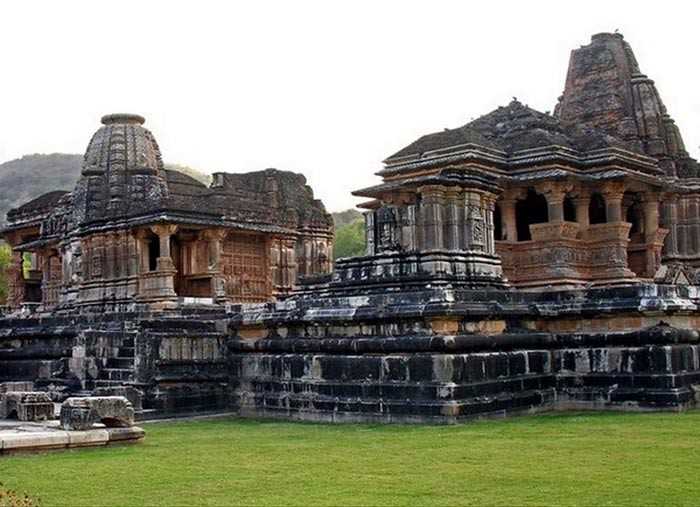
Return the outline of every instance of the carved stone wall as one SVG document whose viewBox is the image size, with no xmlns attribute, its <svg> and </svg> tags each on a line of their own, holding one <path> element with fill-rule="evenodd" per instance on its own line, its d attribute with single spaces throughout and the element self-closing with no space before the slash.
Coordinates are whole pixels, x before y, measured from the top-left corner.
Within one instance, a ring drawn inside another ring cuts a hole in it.
<svg viewBox="0 0 700 507">
<path fill-rule="evenodd" d="M 365 223 L 368 255 L 386 252 L 410 252 L 432 250 L 469 251 L 490 254 L 496 253 L 493 238 L 495 196 L 474 190 L 463 190 L 455 187 L 433 186 L 424 186 L 419 190 L 420 196 L 416 203 L 387 204 L 365 213 Z"/>
<path fill-rule="evenodd" d="M 234 302 L 245 303 L 263 302 L 271 298 L 273 290 L 270 277 L 268 256 L 266 240 L 263 235 L 232 234 L 224 241 L 221 256 L 221 263 L 226 295 Z"/>
</svg>

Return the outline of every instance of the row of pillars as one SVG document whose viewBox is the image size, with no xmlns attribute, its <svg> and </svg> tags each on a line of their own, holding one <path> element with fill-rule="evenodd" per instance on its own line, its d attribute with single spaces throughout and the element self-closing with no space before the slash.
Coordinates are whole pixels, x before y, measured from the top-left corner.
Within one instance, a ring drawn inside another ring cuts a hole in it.
<svg viewBox="0 0 700 507">
<path fill-rule="evenodd" d="M 156 260 L 156 269 L 154 273 L 160 274 L 163 278 L 162 289 L 162 296 L 167 297 L 176 296 L 174 285 L 174 277 L 177 272 L 172 256 L 171 242 L 172 238 L 178 231 L 178 226 L 173 224 L 160 224 L 150 227 L 150 232 L 158 236 L 159 246 L 159 254 Z M 208 271 L 212 276 L 212 297 L 217 298 L 226 297 L 222 278 L 221 261 L 222 243 L 226 235 L 226 231 L 217 229 L 202 231 L 200 238 L 208 241 L 209 247 Z M 149 230 L 144 229 L 137 232 L 136 236 L 138 241 L 140 255 L 141 273 L 149 272 L 149 248 L 146 240 L 149 236 Z"/>
<path fill-rule="evenodd" d="M 580 225 L 581 230 L 589 229 L 590 223 L 589 211 L 591 200 L 592 192 L 579 189 L 574 191 L 573 186 L 549 182 L 534 188 L 536 191 L 544 196 L 547 202 L 548 214 L 548 222 L 564 222 L 564 200 L 568 194 L 573 193 L 572 201 L 575 207 L 576 222 Z M 520 189 L 507 190 L 503 199 L 499 201 L 502 219 L 502 230 L 505 231 L 507 241 L 517 241 L 516 205 L 518 201 L 524 199 L 526 194 L 526 189 Z M 625 220 L 623 209 L 624 187 L 619 181 L 601 186 L 600 194 L 605 201 L 606 217 L 606 223 L 619 223 Z M 647 192 L 642 195 L 645 237 L 652 241 L 659 226 L 659 193 Z"/>
</svg>

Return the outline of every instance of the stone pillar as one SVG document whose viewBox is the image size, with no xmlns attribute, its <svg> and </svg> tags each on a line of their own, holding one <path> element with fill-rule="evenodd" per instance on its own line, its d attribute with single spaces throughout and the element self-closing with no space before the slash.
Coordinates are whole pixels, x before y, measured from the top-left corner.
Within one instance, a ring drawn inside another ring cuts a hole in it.
<svg viewBox="0 0 700 507">
<path fill-rule="evenodd" d="M 11 256 L 10 263 L 7 269 L 8 283 L 8 290 L 7 305 L 11 308 L 16 308 L 20 307 L 25 298 L 24 263 L 23 252 L 13 250 Z"/>
<path fill-rule="evenodd" d="M 549 182 L 545 182 L 536 186 L 536 191 L 544 195 L 548 206 L 548 222 L 553 223 L 564 222 L 564 214 L 563 203 L 567 192 L 571 190 L 572 184 L 565 182 L 551 181 Z"/>
<path fill-rule="evenodd" d="M 512 242 L 517 242 L 517 236 L 516 207 L 517 199 L 504 199 L 500 201 L 501 209 L 501 219 L 502 221 L 501 228 L 505 236 L 505 240 Z"/>
<path fill-rule="evenodd" d="M 223 229 L 215 229 L 213 230 L 205 230 L 201 237 L 208 242 L 208 271 L 211 275 L 212 291 L 212 297 L 219 302 L 226 302 L 225 283 L 221 263 L 221 259 L 222 243 L 227 235 L 227 231 Z"/>
<path fill-rule="evenodd" d="M 372 210 L 364 213 L 365 223 L 366 249 L 366 255 L 373 255 L 376 253 L 375 248 L 375 244 L 376 240 L 375 235 L 375 212 Z"/>
<path fill-rule="evenodd" d="M 481 194 L 467 191 L 466 196 L 465 241 L 467 250 L 486 251 L 488 242 L 487 235 L 487 230 Z"/>
<path fill-rule="evenodd" d="M 135 240 L 136 256 L 134 270 L 135 274 L 145 273 L 149 271 L 149 255 L 147 239 L 149 235 L 149 231 L 144 229 L 140 229 L 133 232 Z"/>
<path fill-rule="evenodd" d="M 401 245 L 404 251 L 409 252 L 415 251 L 417 249 L 416 218 L 416 206 L 413 204 L 408 204 L 400 209 L 401 233 Z"/>
<path fill-rule="evenodd" d="M 589 210 L 591 197 L 589 192 L 579 192 L 573 201 L 576 209 L 576 220 L 580 227 L 580 231 L 583 232 L 589 228 L 590 224 Z"/>
<path fill-rule="evenodd" d="M 659 228 L 659 195 L 655 193 L 646 193 L 643 197 L 644 230 L 645 242 L 649 243 L 650 242 L 655 241 L 658 228 Z"/>
<path fill-rule="evenodd" d="M 700 254 L 700 199 L 696 196 L 689 197 L 691 198 L 693 204 L 690 228 L 691 246 L 692 253 L 696 255 Z"/>
<path fill-rule="evenodd" d="M 643 195 L 644 233 L 646 248 L 646 257 L 645 276 L 652 279 L 661 265 L 661 255 L 664 237 L 667 231 L 659 228 L 659 211 L 660 195 L 657 193 L 649 192 Z"/>
<path fill-rule="evenodd" d="M 159 238 L 160 246 L 160 254 L 157 260 L 157 271 L 167 271 L 175 269 L 171 254 L 171 238 L 177 230 L 177 225 L 167 224 L 159 224 L 161 225 L 152 226 L 151 229 Z"/>
<path fill-rule="evenodd" d="M 450 187 L 445 191 L 446 213 L 445 220 L 447 232 L 445 240 L 445 248 L 452 250 L 459 250 L 461 246 L 460 243 L 460 223 L 459 210 L 460 189 L 455 187 Z"/>
<path fill-rule="evenodd" d="M 604 198 L 606 206 L 606 217 L 608 223 L 624 222 L 624 217 L 622 213 L 622 202 L 624 195 L 624 184 L 621 182 L 611 182 L 604 185 L 602 194 Z"/>
<path fill-rule="evenodd" d="M 172 236 L 177 230 L 177 226 L 170 224 L 160 224 L 151 227 L 151 231 L 159 237 L 160 245 L 160 255 L 157 260 L 157 268 L 155 272 L 142 273 L 141 278 L 141 285 L 139 291 L 140 296 L 148 301 L 156 308 L 163 308 L 171 306 L 173 301 L 177 295 L 175 289 L 175 276 L 177 272 L 171 254 L 170 241 Z"/>
<path fill-rule="evenodd" d="M 444 224 L 443 216 L 444 198 L 445 187 L 437 185 L 430 185 L 419 188 L 422 198 L 422 202 L 421 209 L 422 213 L 424 233 L 423 235 L 424 243 L 420 249 L 429 250 L 444 248 L 443 228 Z"/>
<path fill-rule="evenodd" d="M 284 288 L 285 289 L 291 290 L 296 282 L 297 276 L 297 264 L 295 256 L 295 240 L 293 239 L 285 238 L 282 242 L 282 256 L 283 260 L 282 273 L 282 280 Z"/>
<path fill-rule="evenodd" d="M 548 222 L 559 222 L 564 221 L 564 215 L 563 204 L 565 193 L 561 191 L 553 191 L 545 194 L 548 206 Z"/>
<path fill-rule="evenodd" d="M 673 194 L 663 194 L 663 205 L 664 211 L 663 215 L 664 221 L 664 227 L 669 231 L 665 239 L 664 252 L 665 256 L 674 257 L 678 256 L 679 252 L 678 250 L 677 231 L 678 216 L 677 212 L 678 196 Z"/>
<path fill-rule="evenodd" d="M 488 254 L 495 254 L 495 238 L 494 215 L 496 201 L 496 197 L 493 195 L 482 195 L 482 203 L 485 217 L 486 235 L 486 242 L 485 249 Z"/>
</svg>

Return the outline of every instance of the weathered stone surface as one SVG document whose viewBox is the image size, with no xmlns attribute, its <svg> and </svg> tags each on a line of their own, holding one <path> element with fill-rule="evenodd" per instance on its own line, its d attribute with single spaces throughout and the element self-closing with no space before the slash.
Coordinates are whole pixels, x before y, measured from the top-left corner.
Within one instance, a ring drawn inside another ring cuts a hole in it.
<svg viewBox="0 0 700 507">
<path fill-rule="evenodd" d="M 95 423 L 100 422 L 109 427 L 132 427 L 134 420 L 134 410 L 131 404 L 125 397 L 116 396 L 100 397 L 70 398 L 63 402 L 60 416 L 61 426 L 64 430 L 75 431 L 80 431 L 92 428 Z"/>
<path fill-rule="evenodd" d="M 20 421 L 34 421 L 49 420 L 54 418 L 54 404 L 45 392 L 33 392 L 11 391 L 0 395 L 0 419 L 7 418 L 15 418 Z"/>
<path fill-rule="evenodd" d="M 4 233 L 15 252 L 10 270 L 13 308 L 32 306 L 37 312 L 0 320 L 0 379 L 30 380 L 59 400 L 68 395 L 119 394 L 131 399 L 132 405 L 97 404 L 75 397 L 64 404 L 61 417 L 66 426 L 85 428 L 100 420 L 123 423 L 143 403 L 142 417 L 235 410 L 245 415 L 332 421 L 447 422 L 551 409 L 684 410 L 698 403 L 700 324 L 700 190 L 693 178 L 698 165 L 688 155 L 653 83 L 641 74 L 630 48 L 618 34 L 601 34 L 572 54 L 565 92 L 555 114 L 539 112 L 516 100 L 460 127 L 424 136 L 386 160 L 379 184 L 355 192 L 365 198 L 367 254 L 339 261 L 330 275 L 331 223 L 302 176 L 270 170 L 244 175 L 216 174 L 209 189 L 181 174 L 164 171 L 156 142 L 135 115 L 109 116 L 90 144 L 82 177 L 73 193 L 46 196 L 14 212 Z M 33 266 L 23 266 L 23 251 L 35 253 Z M 299 274 L 304 282 L 292 291 Z"/>
<path fill-rule="evenodd" d="M 113 444 L 133 443 L 141 441 L 145 435 L 144 429 L 137 427 L 93 429 L 82 431 L 67 431 L 59 429 L 57 420 L 54 424 L 40 423 L 18 423 L 14 425 L 4 422 L 0 427 L 0 454 L 6 454 L 20 452 L 31 452 L 106 445 Z"/>
<path fill-rule="evenodd" d="M 4 382 L 0 383 L 0 395 L 10 392 L 30 392 L 34 391 L 34 383 L 31 381 L 21 381 L 19 382 Z"/>
<path fill-rule="evenodd" d="M 116 386 L 114 387 L 103 387 L 97 388 L 93 391 L 93 395 L 97 397 L 112 397 L 117 396 L 126 398 L 136 412 L 143 410 L 143 392 L 140 390 L 130 386 Z"/>
</svg>

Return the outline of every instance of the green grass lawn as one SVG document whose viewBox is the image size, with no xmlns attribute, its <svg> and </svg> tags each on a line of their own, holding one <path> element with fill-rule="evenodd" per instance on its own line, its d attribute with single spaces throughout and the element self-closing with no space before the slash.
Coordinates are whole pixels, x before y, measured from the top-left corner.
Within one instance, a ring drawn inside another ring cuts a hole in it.
<svg viewBox="0 0 700 507">
<path fill-rule="evenodd" d="M 700 505 L 700 411 L 683 414 L 557 414 L 475 422 L 457 426 L 413 426 L 331 425 L 253 421 L 224 419 L 146 424 L 147 438 L 142 444 L 0 457 L 0 482 L 39 497 L 43 505 L 91 506 L 176 505 L 534 505 Z"/>
</svg>

